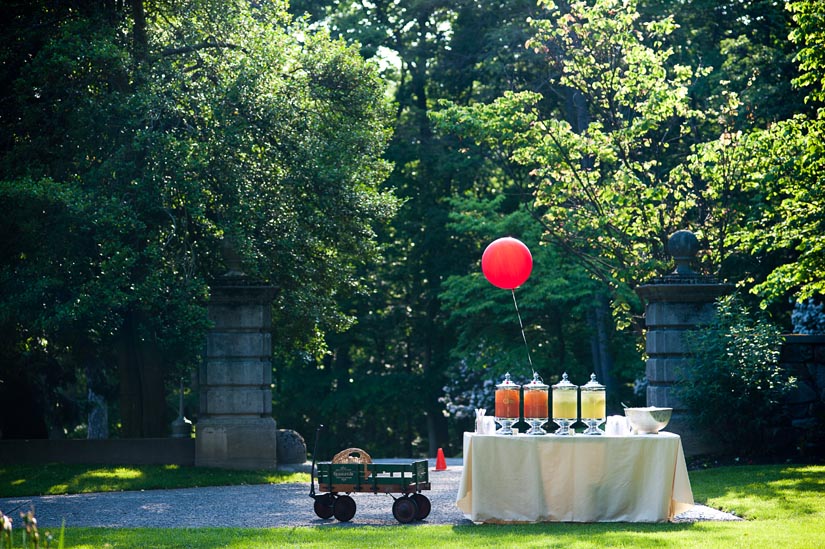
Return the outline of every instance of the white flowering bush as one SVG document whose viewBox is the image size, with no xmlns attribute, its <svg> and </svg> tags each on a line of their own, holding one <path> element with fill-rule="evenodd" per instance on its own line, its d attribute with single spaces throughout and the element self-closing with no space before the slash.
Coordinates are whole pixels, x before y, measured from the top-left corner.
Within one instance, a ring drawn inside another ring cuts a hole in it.
<svg viewBox="0 0 825 549">
<path fill-rule="evenodd" d="M 494 374 L 488 370 L 480 372 L 472 369 L 462 360 L 451 374 L 449 384 L 443 387 L 444 394 L 439 400 L 445 407 L 445 412 L 448 416 L 458 420 L 475 417 L 475 409 L 480 408 L 485 408 L 489 411 L 494 410 L 495 398 L 495 386 L 497 382 Z"/>
<path fill-rule="evenodd" d="M 810 298 L 804 301 L 799 301 L 795 303 L 791 318 L 794 333 L 801 334 L 825 334 L 825 311 L 822 303 L 817 303 Z"/>
</svg>

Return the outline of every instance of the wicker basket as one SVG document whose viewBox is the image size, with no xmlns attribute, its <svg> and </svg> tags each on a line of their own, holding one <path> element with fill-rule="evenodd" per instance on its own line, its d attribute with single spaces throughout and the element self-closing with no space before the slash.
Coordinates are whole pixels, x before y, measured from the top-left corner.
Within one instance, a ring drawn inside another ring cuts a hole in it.
<svg viewBox="0 0 825 549">
<path fill-rule="evenodd" d="M 372 459 L 368 453 L 362 449 L 358 448 L 349 448 L 335 454 L 332 460 L 332 463 L 345 463 L 368 464 L 372 463 Z"/>
<path fill-rule="evenodd" d="M 362 475 L 363 480 L 369 478 L 370 474 L 368 464 L 372 464 L 372 459 L 368 453 L 362 449 L 358 448 L 349 448 L 337 453 L 333 458 L 331 463 L 336 464 L 364 464 Z"/>
</svg>

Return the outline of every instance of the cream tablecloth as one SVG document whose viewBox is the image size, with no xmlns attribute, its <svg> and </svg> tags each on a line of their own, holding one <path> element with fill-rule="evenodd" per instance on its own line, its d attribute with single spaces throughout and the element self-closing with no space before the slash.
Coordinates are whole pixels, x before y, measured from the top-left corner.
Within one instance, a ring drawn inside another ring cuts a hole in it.
<svg viewBox="0 0 825 549">
<path fill-rule="evenodd" d="M 529 522 L 552 521 L 593 522 L 661 522 L 690 509 L 694 504 L 680 437 L 675 434 L 663 432 L 655 435 L 603 436 L 515 436 L 464 434 L 464 467 L 457 497 L 457 506 L 474 522 Z"/>
</svg>

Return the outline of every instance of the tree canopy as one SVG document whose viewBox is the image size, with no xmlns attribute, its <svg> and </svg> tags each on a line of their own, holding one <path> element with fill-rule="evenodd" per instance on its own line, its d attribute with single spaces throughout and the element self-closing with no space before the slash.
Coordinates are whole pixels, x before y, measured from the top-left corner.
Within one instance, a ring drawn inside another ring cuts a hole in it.
<svg viewBox="0 0 825 549">
<path fill-rule="evenodd" d="M 387 103 L 375 66 L 363 62 L 355 49 L 291 19 L 283 2 L 189 2 L 185 3 L 101 3 L 95 6 L 36 4 L 19 6 L 3 48 L 6 88 L 2 111 L 5 138 L 0 156 L 3 173 L 0 201 L 9 213 L 1 222 L 6 237 L 0 273 L 0 320 L 23 356 L 36 350 L 54 357 L 64 353 L 104 367 L 118 365 L 123 380 L 129 372 L 151 370 L 162 405 L 164 376 L 178 368 L 191 368 L 203 344 L 208 283 L 225 271 L 220 247 L 229 242 L 243 258 L 244 270 L 252 279 L 278 287 L 276 314 L 278 345 L 298 347 L 309 345 L 320 331 L 344 327 L 352 320 L 336 306 L 337 296 L 359 286 L 354 270 L 374 253 L 374 232 L 395 210 L 395 198 L 377 188 L 389 171 L 382 154 L 390 135 Z M 127 432 L 146 435 L 167 428 L 163 414 L 150 425 L 131 425 L 129 414 L 121 410 Z"/>
<path fill-rule="evenodd" d="M 697 233 L 704 248 L 697 268 L 740 286 L 751 299 L 783 318 L 796 300 L 823 295 L 823 100 L 825 96 L 822 2 L 607 0 L 397 0 L 190 1 L 11 2 L 2 31 L 0 110 L 0 203 L 6 209 L 0 276 L 0 317 L 3 359 L 14 367 L 15 386 L 40 387 L 55 424 L 74 398 L 68 388 L 88 386 L 111 398 L 120 390 L 124 434 L 156 432 L 129 409 L 132 373 L 163 382 L 197 363 L 210 284 L 226 270 L 221 251 L 228 243 L 252 278 L 279 288 L 274 307 L 274 409 L 279 424 L 305 431 L 325 421 L 331 446 L 366 446 L 375 455 L 405 455 L 457 449 L 468 411 L 504 371 L 530 373 L 511 294 L 488 285 L 478 265 L 485 246 L 499 236 L 514 235 L 531 247 L 534 275 L 516 291 L 531 358 L 547 382 L 567 370 L 579 378 L 595 371 L 613 399 L 641 403 L 633 388 L 644 369 L 638 342 L 641 310 L 634 287 L 673 268 L 664 250 L 668 234 L 685 227 Z"/>
</svg>

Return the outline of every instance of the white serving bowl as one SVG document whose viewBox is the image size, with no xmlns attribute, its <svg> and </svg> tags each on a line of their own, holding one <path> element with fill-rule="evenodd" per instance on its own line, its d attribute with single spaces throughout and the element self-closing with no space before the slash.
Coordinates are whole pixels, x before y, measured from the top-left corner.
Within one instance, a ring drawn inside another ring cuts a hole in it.
<svg viewBox="0 0 825 549">
<path fill-rule="evenodd" d="M 625 408 L 625 414 L 635 434 L 656 434 L 668 424 L 672 414 L 672 408 L 654 407 L 637 407 L 635 408 Z"/>
</svg>

